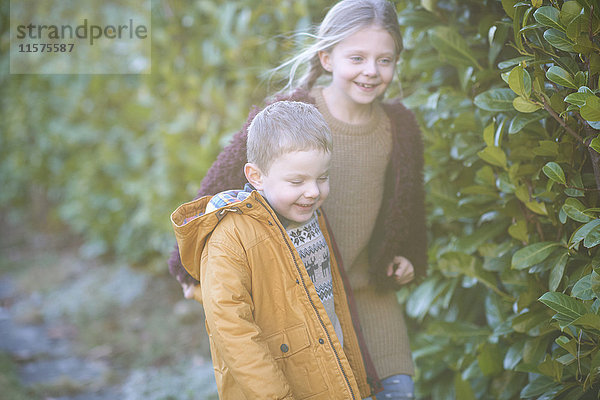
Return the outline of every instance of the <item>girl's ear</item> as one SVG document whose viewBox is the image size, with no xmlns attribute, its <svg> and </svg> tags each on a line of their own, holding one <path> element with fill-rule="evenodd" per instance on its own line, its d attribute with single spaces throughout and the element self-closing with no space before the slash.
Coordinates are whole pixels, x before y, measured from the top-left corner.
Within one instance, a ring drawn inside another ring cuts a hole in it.
<svg viewBox="0 0 600 400">
<path fill-rule="evenodd" d="M 246 163 L 244 167 L 244 173 L 248 181 L 254 188 L 258 190 L 262 190 L 262 181 L 263 175 L 261 171 L 255 164 L 251 163 Z"/>
<path fill-rule="evenodd" d="M 321 65 L 327 72 L 331 72 L 332 70 L 330 53 L 326 51 L 320 51 L 319 50 L 318 55 Z"/>
</svg>

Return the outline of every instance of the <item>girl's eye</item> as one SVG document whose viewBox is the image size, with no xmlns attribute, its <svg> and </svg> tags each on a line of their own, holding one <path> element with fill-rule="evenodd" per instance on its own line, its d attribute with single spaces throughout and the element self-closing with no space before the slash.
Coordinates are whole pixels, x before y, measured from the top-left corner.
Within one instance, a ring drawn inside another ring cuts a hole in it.
<svg viewBox="0 0 600 400">
<path fill-rule="evenodd" d="M 298 185 L 302 184 L 302 181 L 291 181 L 289 182 L 293 185 Z"/>
<path fill-rule="evenodd" d="M 320 180 L 318 181 L 324 182 L 329 180 L 329 177 L 328 176 L 324 176 L 317 179 Z"/>
<path fill-rule="evenodd" d="M 349 57 L 351 58 L 349 59 L 353 62 L 357 63 L 362 61 L 362 57 L 356 56 Z"/>
<path fill-rule="evenodd" d="M 386 64 L 386 65 L 391 63 L 392 62 L 391 59 L 386 59 L 388 58 L 379 60 L 380 63 L 385 64 Z"/>
</svg>

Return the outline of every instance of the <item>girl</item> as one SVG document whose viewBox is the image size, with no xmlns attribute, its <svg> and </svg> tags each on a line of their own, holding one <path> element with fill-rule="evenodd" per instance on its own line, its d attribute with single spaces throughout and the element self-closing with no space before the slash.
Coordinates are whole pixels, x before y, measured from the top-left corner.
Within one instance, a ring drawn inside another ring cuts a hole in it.
<svg viewBox="0 0 600 400">
<path fill-rule="evenodd" d="M 412 377 L 414 370 L 403 313 L 394 290 L 426 271 L 426 241 L 423 178 L 423 147 L 420 132 L 413 114 L 396 99 L 383 102 L 383 97 L 394 76 L 396 65 L 403 45 L 394 5 L 385 0 L 342 0 L 331 8 L 320 25 L 314 44 L 276 69 L 290 68 L 288 85 L 276 98 L 308 102 L 316 105 L 332 130 L 334 147 L 330 173 L 331 196 L 324 206 L 352 292 L 364 343 L 363 356 L 374 390 L 378 390 L 381 383 L 384 390 L 376 395 L 380 399 L 410 399 L 414 397 Z M 203 180 L 199 195 L 213 194 L 231 187 L 241 187 L 245 182 L 242 172 L 246 157 L 245 138 L 247 126 L 257 112 L 253 112 L 242 130 L 222 152 Z M 182 284 L 187 297 L 194 297 L 196 282 L 182 268 L 176 251 L 169 263 L 171 272 Z M 306 73 L 297 80 L 296 71 L 306 65 Z"/>
</svg>

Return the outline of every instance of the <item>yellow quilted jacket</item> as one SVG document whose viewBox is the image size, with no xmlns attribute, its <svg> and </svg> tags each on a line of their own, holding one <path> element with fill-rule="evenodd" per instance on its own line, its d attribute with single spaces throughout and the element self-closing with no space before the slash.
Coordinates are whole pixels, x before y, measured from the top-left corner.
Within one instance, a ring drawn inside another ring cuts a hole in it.
<svg viewBox="0 0 600 400">
<path fill-rule="evenodd" d="M 179 206 L 171 216 L 183 265 L 192 276 L 201 282 L 194 295 L 203 305 L 206 316 L 206 328 L 210 339 L 211 353 L 219 395 L 222 400 L 293 399 L 359 399 L 370 396 L 370 392 L 362 357 L 352 322 L 341 277 L 332 250 L 331 260 L 335 309 L 343 330 L 344 340 L 343 348 L 336 336 L 332 325 L 303 264 L 285 229 L 264 199 L 256 191 L 243 201 L 229 205 L 207 214 L 203 214 L 210 195 Z M 323 217 L 319 210 L 319 224 L 331 249 L 331 242 Z"/>
</svg>

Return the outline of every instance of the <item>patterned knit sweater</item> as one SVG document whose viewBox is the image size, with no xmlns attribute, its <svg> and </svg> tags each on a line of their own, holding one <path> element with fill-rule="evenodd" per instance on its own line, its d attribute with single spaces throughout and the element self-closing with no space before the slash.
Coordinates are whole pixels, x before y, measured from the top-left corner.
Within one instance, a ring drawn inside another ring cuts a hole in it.
<svg viewBox="0 0 600 400">
<path fill-rule="evenodd" d="M 293 244 L 298 252 L 311 280 L 315 286 L 319 298 L 322 302 L 339 340 L 343 344 L 343 337 L 341 325 L 335 311 L 332 281 L 332 276 L 330 266 L 330 255 L 328 246 L 324 236 L 320 228 L 316 214 L 309 221 L 303 224 L 299 225 L 291 223 L 286 226 L 286 230 Z"/>
</svg>

